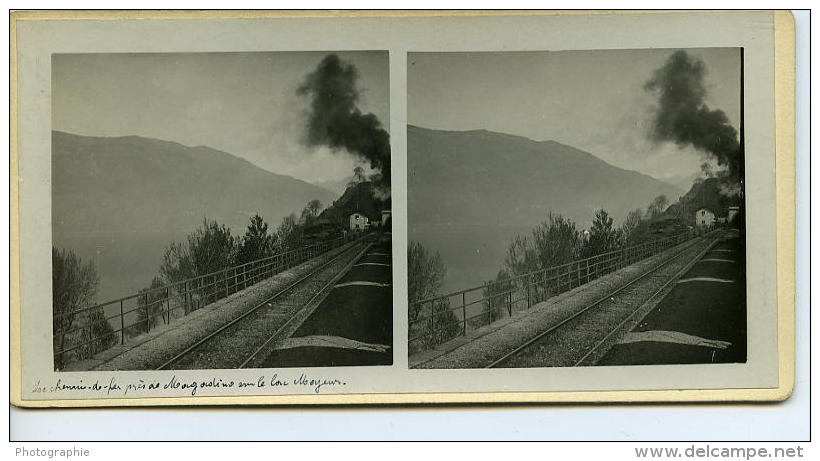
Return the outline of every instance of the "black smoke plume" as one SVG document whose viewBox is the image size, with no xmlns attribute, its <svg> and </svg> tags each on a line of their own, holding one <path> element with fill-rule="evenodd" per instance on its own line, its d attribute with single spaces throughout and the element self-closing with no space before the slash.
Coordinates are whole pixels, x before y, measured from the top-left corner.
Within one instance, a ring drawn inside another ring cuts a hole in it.
<svg viewBox="0 0 820 461">
<path fill-rule="evenodd" d="M 711 110 L 704 102 L 707 92 L 703 84 L 703 79 L 706 69 L 702 60 L 689 56 L 684 50 L 679 50 L 670 56 L 662 68 L 656 69 L 651 79 L 645 85 L 646 90 L 659 93 L 659 105 L 652 124 L 652 136 L 657 140 L 674 142 L 680 146 L 690 145 L 714 158 L 718 164 L 727 167 L 728 173 L 733 180 L 738 180 L 742 159 L 737 130 L 731 126 L 725 113 L 720 110 Z"/>
<path fill-rule="evenodd" d="M 360 95 L 357 83 L 359 76 L 358 71 L 354 65 L 341 59 L 335 54 L 327 55 L 314 71 L 308 75 L 298 89 L 298 94 L 308 97 L 310 101 L 306 140 L 309 145 L 323 145 L 335 149 L 343 149 L 369 162 L 371 169 L 378 171 L 372 179 L 376 185 L 389 191 L 390 183 L 390 154 L 389 135 L 377 117 L 371 113 L 363 114 L 357 106 Z"/>
</svg>

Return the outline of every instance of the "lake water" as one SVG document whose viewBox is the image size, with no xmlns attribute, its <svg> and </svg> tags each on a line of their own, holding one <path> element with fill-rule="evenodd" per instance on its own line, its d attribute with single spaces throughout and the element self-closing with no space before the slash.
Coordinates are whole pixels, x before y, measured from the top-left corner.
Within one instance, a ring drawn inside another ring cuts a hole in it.
<svg viewBox="0 0 820 461">
<path fill-rule="evenodd" d="M 442 294 L 478 286 L 494 278 L 502 266 L 508 245 L 515 235 L 529 232 L 530 228 L 523 228 L 496 226 L 477 226 L 441 225 L 417 226 L 410 225 L 408 238 L 419 242 L 429 251 L 438 252 L 448 269 L 443 283 Z"/>
<path fill-rule="evenodd" d="M 100 277 L 96 301 L 101 302 L 132 294 L 150 285 L 151 280 L 158 272 L 164 250 L 171 242 L 184 240 L 188 232 L 153 232 L 149 233 L 89 233 L 54 236 L 54 245 L 60 248 L 71 249 L 85 261 L 93 261 Z M 439 252 L 447 270 L 441 293 L 452 292 L 480 285 L 494 278 L 503 263 L 508 244 L 517 233 L 527 233 L 531 229 L 498 226 L 410 226 L 409 238 L 420 242 L 430 251 Z"/>
<path fill-rule="evenodd" d="M 181 241 L 186 237 L 187 232 L 135 232 L 133 233 L 85 233 L 54 235 L 54 247 L 72 250 L 85 261 L 93 261 L 100 278 L 96 301 L 102 302 L 132 294 L 150 285 L 152 278 L 158 273 L 165 247 L 175 241 Z"/>
</svg>

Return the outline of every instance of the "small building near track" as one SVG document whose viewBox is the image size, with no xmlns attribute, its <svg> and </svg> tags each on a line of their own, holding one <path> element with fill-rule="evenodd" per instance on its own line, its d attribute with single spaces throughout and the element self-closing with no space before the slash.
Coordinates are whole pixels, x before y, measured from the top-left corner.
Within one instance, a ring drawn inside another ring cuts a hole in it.
<svg viewBox="0 0 820 461">
<path fill-rule="evenodd" d="M 359 212 L 355 212 L 349 216 L 350 231 L 362 231 L 366 230 L 369 226 L 369 220 L 366 216 Z"/>
<path fill-rule="evenodd" d="M 727 222 L 732 223 L 735 217 L 739 214 L 740 210 L 740 206 L 729 206 L 728 209 L 728 213 Z"/>
<path fill-rule="evenodd" d="M 706 208 L 701 208 L 696 211 L 695 216 L 695 222 L 698 227 L 709 227 L 713 225 L 716 221 L 714 213 L 710 210 Z"/>
</svg>

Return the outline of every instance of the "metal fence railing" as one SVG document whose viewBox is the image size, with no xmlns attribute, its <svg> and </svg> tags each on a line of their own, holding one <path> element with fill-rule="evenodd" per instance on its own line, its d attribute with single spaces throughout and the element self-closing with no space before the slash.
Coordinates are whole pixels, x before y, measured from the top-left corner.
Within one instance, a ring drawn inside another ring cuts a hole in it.
<svg viewBox="0 0 820 461">
<path fill-rule="evenodd" d="M 126 344 L 130 337 L 149 332 L 161 323 L 165 324 L 262 281 L 281 272 L 338 247 L 352 239 L 343 237 L 334 240 L 313 244 L 240 265 L 159 287 L 143 290 L 138 293 L 101 303 L 71 312 L 53 314 L 53 338 L 55 366 L 91 357 L 118 344 Z M 111 328 L 105 327 L 106 322 Z"/>
<path fill-rule="evenodd" d="M 468 331 L 490 324 L 506 315 L 511 317 L 514 311 L 528 309 L 535 304 L 589 282 L 602 276 L 678 245 L 693 237 L 692 233 L 686 232 L 681 234 L 636 245 L 502 280 L 491 281 L 483 285 L 411 303 L 408 310 L 416 313 L 416 318 L 409 318 L 408 348 L 411 355 L 431 348 L 460 336 L 466 336 Z"/>
</svg>

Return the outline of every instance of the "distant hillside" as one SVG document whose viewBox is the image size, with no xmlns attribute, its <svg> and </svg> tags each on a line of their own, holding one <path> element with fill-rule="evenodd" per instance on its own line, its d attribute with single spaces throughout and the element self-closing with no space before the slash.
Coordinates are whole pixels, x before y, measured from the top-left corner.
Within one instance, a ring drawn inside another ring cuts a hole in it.
<svg viewBox="0 0 820 461">
<path fill-rule="evenodd" d="M 52 225 L 54 245 L 73 250 L 85 260 L 94 262 L 101 277 L 97 300 L 111 299 L 129 294 L 149 285 L 161 262 L 164 248 L 174 241 L 180 241 L 201 225 L 204 216 L 230 226 L 235 236 L 243 234 L 250 216 L 258 212 L 274 230 L 285 216 L 293 212 L 298 215 L 309 200 L 314 198 L 328 204 L 336 197 L 331 192 L 299 180 L 265 171 L 235 156 L 205 147 L 188 147 L 175 143 L 138 137 L 100 138 L 52 132 Z"/>
<path fill-rule="evenodd" d="M 408 238 L 420 242 L 431 251 L 439 253 L 447 268 L 442 291 L 447 292 L 479 285 L 495 277 L 503 262 L 509 242 L 517 234 L 527 234 L 552 211 L 573 219 L 580 229 L 590 227 L 596 208 L 604 207 L 619 225 L 629 211 L 639 208 L 645 210 L 654 197 L 664 194 L 673 202 L 683 192 L 676 187 L 642 174 L 617 168 L 586 152 L 552 141 L 539 142 L 521 137 L 485 131 L 448 132 L 408 126 L 408 184 L 407 188 Z"/>
<path fill-rule="evenodd" d="M 156 232 L 191 231 L 206 216 L 238 230 L 245 227 L 250 216 L 258 212 L 273 225 L 277 225 L 282 217 L 294 212 L 298 214 L 309 200 L 318 199 L 325 203 L 332 201 L 335 195 L 329 191 L 293 178 L 268 172 L 232 155 L 206 147 L 188 147 L 175 143 L 133 136 L 114 138 L 85 137 L 61 132 L 52 132 L 52 191 L 53 229 L 55 234 L 81 232 Z"/>
<path fill-rule="evenodd" d="M 537 142 L 526 138 L 487 131 L 448 132 L 408 126 L 408 225 L 431 223 L 466 225 L 500 225 L 516 227 L 531 227 L 544 220 L 550 210 L 573 219 L 582 227 L 588 226 L 596 209 L 603 207 L 617 220 L 623 219 L 630 210 L 646 207 L 655 196 L 665 194 L 673 202 L 682 192 L 679 188 L 640 173 L 617 168 L 584 151 L 552 141 Z"/>
</svg>

